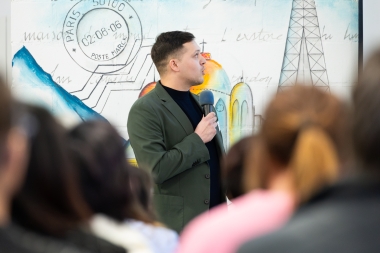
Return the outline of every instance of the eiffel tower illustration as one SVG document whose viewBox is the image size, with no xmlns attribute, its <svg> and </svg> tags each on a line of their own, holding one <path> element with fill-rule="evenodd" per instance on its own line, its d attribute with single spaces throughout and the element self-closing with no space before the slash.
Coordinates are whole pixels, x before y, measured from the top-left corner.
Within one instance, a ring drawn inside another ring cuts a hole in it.
<svg viewBox="0 0 380 253">
<path fill-rule="evenodd" d="M 326 91 L 330 91 L 321 36 L 320 31 L 315 1 L 313 0 L 293 0 L 285 50 L 278 88 L 278 92 L 288 87 L 293 86 L 298 82 L 309 84 L 313 86 L 320 87 Z"/>
</svg>

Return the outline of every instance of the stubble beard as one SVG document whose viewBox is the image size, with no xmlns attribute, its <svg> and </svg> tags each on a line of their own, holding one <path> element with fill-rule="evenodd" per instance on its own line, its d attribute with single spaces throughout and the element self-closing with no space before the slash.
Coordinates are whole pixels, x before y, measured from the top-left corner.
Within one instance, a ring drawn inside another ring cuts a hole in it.
<svg viewBox="0 0 380 253">
<path fill-rule="evenodd" d="M 199 80 L 192 80 L 192 83 L 194 83 L 190 86 L 197 86 L 203 84 L 204 80 L 204 76 L 201 76 L 203 77 Z"/>
</svg>

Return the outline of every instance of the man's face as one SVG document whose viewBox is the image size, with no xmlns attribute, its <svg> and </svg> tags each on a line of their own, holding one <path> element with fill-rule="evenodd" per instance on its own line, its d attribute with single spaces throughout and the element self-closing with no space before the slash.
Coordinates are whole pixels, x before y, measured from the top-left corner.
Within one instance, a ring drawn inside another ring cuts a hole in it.
<svg viewBox="0 0 380 253">
<path fill-rule="evenodd" d="M 189 88 L 194 85 L 198 85 L 204 82 L 204 65 L 206 62 L 205 58 L 201 54 L 200 48 L 196 42 L 193 40 L 184 44 L 183 43 L 183 48 L 180 53 L 178 61 L 179 73 L 180 77 L 185 83 L 189 85 Z"/>
</svg>

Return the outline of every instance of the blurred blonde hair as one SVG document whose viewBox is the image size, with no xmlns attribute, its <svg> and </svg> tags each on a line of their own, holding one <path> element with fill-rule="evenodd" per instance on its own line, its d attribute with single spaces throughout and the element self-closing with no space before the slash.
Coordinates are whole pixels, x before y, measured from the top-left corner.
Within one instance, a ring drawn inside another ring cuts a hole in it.
<svg viewBox="0 0 380 253">
<path fill-rule="evenodd" d="M 247 190 L 258 188 L 268 188 L 269 172 L 267 168 L 267 161 L 272 161 L 280 165 L 284 169 L 290 169 L 294 187 L 300 201 L 305 201 L 320 188 L 335 181 L 338 176 L 340 164 L 349 151 L 348 138 L 348 111 L 344 104 L 334 96 L 314 87 L 301 85 L 296 85 L 276 95 L 267 107 L 262 128 L 259 134 L 260 143 L 257 144 L 247 163 L 248 168 L 244 183 Z"/>
</svg>

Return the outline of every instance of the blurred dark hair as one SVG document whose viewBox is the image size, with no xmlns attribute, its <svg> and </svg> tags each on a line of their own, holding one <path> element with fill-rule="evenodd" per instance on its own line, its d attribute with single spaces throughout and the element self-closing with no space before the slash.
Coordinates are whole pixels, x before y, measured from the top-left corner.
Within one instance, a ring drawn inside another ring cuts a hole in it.
<svg viewBox="0 0 380 253">
<path fill-rule="evenodd" d="M 165 67 L 167 63 L 169 57 L 173 56 L 179 52 L 183 48 L 183 44 L 190 42 L 195 38 L 194 35 L 188 32 L 176 31 L 171 31 L 169 32 L 161 33 L 156 39 L 156 41 L 153 46 L 151 50 L 151 56 L 154 63 L 159 73 L 162 74 L 165 72 Z"/>
<path fill-rule="evenodd" d="M 380 157 L 379 153 L 380 147 L 380 49 L 373 54 L 365 65 L 363 71 L 360 76 L 358 84 L 354 87 L 353 94 L 353 102 L 354 106 L 353 119 L 353 144 L 358 162 L 366 169 L 372 171 L 380 171 Z"/>
<path fill-rule="evenodd" d="M 77 166 L 80 172 L 81 189 L 87 202 L 94 213 L 102 213 L 115 219 L 121 221 L 131 218 L 147 222 L 151 222 L 150 218 L 138 203 L 130 188 L 130 183 L 129 166 L 125 153 L 125 149 L 123 145 L 123 140 L 114 128 L 107 121 L 94 121 L 83 122 L 69 132 L 71 155 Z"/>
<path fill-rule="evenodd" d="M 153 180 L 150 173 L 143 169 L 132 166 L 129 167 L 130 181 L 130 185 L 134 196 L 136 196 L 138 201 L 150 217 L 152 221 L 156 220 L 156 216 L 153 204 Z"/>
<path fill-rule="evenodd" d="M 12 100 L 9 88 L 6 84 L 2 82 L 2 79 L 0 75 L 0 151 L 2 155 L 5 152 L 1 152 L 4 148 L 4 142 L 7 135 L 11 128 L 12 122 L 11 110 L 12 106 Z M 4 157 L 0 156 L 0 162 L 2 162 L 3 158 Z"/>
<path fill-rule="evenodd" d="M 29 159 L 25 181 L 22 188 L 15 197 L 12 204 L 12 219 L 20 225 L 35 231 L 52 235 L 62 235 L 70 229 L 77 227 L 81 223 L 89 218 L 91 214 L 80 193 L 78 180 L 68 154 L 68 148 L 65 136 L 65 130 L 47 110 L 36 106 L 18 104 L 18 109 L 28 113 L 30 118 L 28 127 L 33 129 L 33 136 L 31 140 Z"/>
<path fill-rule="evenodd" d="M 247 158 L 250 154 L 251 149 L 252 149 L 254 144 L 255 136 L 250 136 L 242 139 L 233 145 L 225 156 L 222 161 L 221 171 L 222 185 L 229 199 L 236 198 L 246 193 L 246 192 L 243 186 L 243 179 L 245 162 Z"/>
</svg>

